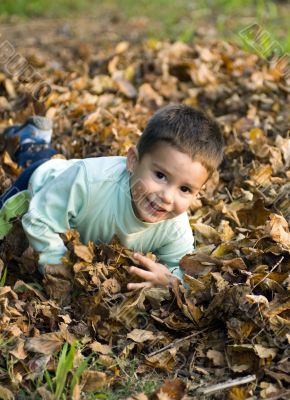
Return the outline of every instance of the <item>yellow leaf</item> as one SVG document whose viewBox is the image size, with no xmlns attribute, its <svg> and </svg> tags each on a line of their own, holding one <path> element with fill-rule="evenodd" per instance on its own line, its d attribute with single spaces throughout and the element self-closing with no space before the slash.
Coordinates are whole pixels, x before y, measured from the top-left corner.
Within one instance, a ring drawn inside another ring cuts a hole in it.
<svg viewBox="0 0 290 400">
<path fill-rule="evenodd" d="M 257 142 L 261 140 L 261 139 L 265 139 L 265 135 L 263 131 L 259 128 L 252 128 L 250 131 L 249 136 L 250 140 L 254 142 Z"/>
<path fill-rule="evenodd" d="M 249 391 L 247 388 L 239 387 L 234 387 L 230 389 L 227 395 L 227 400 L 246 400 L 249 396 Z"/>
<path fill-rule="evenodd" d="M 0 386 L 0 399 L 5 400 L 13 400 L 15 398 L 12 392 L 8 389 L 1 385 Z"/>
<path fill-rule="evenodd" d="M 89 250 L 88 246 L 82 245 L 74 245 L 74 253 L 83 260 L 89 263 L 91 263 L 93 260 L 94 255 L 90 249 Z"/>
</svg>

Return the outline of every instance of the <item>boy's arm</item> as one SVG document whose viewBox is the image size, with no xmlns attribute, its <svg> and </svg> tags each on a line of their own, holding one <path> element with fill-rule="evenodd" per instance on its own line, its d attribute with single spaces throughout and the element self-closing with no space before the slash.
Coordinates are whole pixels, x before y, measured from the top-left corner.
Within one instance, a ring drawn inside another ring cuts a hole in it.
<svg viewBox="0 0 290 400">
<path fill-rule="evenodd" d="M 167 265 L 168 268 L 171 273 L 182 281 L 183 281 L 183 274 L 179 266 L 179 262 L 185 255 L 193 252 L 195 248 L 195 239 L 188 221 L 184 224 L 180 224 L 174 228 L 167 243 L 155 251 L 155 253 L 158 258 L 160 263 Z"/>
<path fill-rule="evenodd" d="M 61 258 L 67 251 L 62 239 L 60 238 L 59 233 L 63 233 L 72 227 L 71 222 L 76 218 L 81 216 L 86 207 L 88 196 L 86 173 L 83 163 L 79 162 L 70 167 L 45 186 L 37 193 L 33 195 L 29 207 L 29 211 L 22 217 L 22 224 L 31 245 L 39 254 L 39 263 L 40 265 L 61 263 Z"/>
<path fill-rule="evenodd" d="M 192 253 L 194 249 L 194 237 L 190 226 L 187 220 L 177 228 L 170 230 L 170 236 L 167 243 L 162 246 L 154 252 L 158 256 L 159 260 L 157 263 L 144 256 L 137 254 L 136 260 L 147 270 L 143 270 L 137 267 L 130 267 L 130 273 L 138 275 L 138 276 L 145 281 L 141 283 L 128 283 L 128 289 L 136 289 L 142 287 L 163 286 L 167 286 L 171 284 L 173 278 L 178 278 L 183 284 L 183 275 L 179 266 L 179 262 L 183 256 L 189 253 Z"/>
</svg>

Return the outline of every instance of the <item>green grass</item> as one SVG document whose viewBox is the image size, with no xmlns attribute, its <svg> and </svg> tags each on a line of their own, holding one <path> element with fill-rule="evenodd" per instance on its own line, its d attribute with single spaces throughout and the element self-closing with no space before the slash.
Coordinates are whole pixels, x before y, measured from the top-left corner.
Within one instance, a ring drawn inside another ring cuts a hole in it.
<svg viewBox="0 0 290 400">
<path fill-rule="evenodd" d="M 84 347 L 79 341 L 72 344 L 64 343 L 60 352 L 54 356 L 56 367 L 55 373 L 44 369 L 43 375 L 38 376 L 36 379 L 27 380 L 25 385 L 20 384 L 17 390 L 19 400 L 25 400 L 33 397 L 36 400 L 42 399 L 37 393 L 37 389 L 45 384 L 47 389 L 51 394 L 55 400 L 63 400 L 72 398 L 75 385 L 80 383 L 83 372 L 87 369 L 101 371 L 110 375 L 104 366 L 99 361 L 97 355 L 93 353 L 88 356 L 83 358 L 79 365 L 75 367 L 75 358 L 78 356 L 77 351 L 83 351 Z M 138 366 L 140 362 L 136 357 L 132 359 L 125 359 L 112 354 L 111 355 L 114 361 L 114 367 L 120 374 L 120 379 L 115 382 L 112 386 L 106 386 L 98 391 L 83 393 L 83 398 L 87 400 L 99 399 L 112 400 L 119 400 L 128 398 L 132 394 L 142 392 L 149 396 L 153 393 L 163 380 L 154 370 L 150 376 L 140 378 L 136 372 Z M 0 373 L 13 381 L 14 377 L 14 365 L 13 358 L 9 354 L 9 348 L 15 344 L 15 338 L 6 338 L 0 335 L 0 351 L 3 351 L 2 364 L 2 371 L 0 367 Z M 5 358 L 5 368 L 3 361 Z"/>
<path fill-rule="evenodd" d="M 89 362 L 91 357 L 84 358 L 78 367 L 74 370 L 74 360 L 76 356 L 76 350 L 78 346 L 78 342 L 74 342 L 69 349 L 68 343 L 65 343 L 60 354 L 58 359 L 57 366 L 54 378 L 53 379 L 47 369 L 44 374 L 47 385 L 49 389 L 54 395 L 55 400 L 59 400 L 63 398 L 67 398 L 68 393 L 72 397 L 73 392 L 75 385 L 79 383 L 80 378 L 85 369 L 88 368 Z"/>
<path fill-rule="evenodd" d="M 290 51 L 290 34 L 288 26 L 290 5 L 272 0 L 177 0 L 96 0 L 39 0 L 0 0 L 0 14 L 3 18 L 15 15 L 25 18 L 38 16 L 53 17 L 76 17 L 82 15 L 96 16 L 104 14 L 121 17 L 125 21 L 131 18 L 144 17 L 148 19 L 147 31 L 148 35 L 161 39 L 181 40 L 188 42 L 194 40 L 197 28 L 203 25 L 209 28 L 212 26 L 216 28 L 220 37 L 229 40 L 240 42 L 238 32 L 250 24 L 257 23 L 271 34 L 283 48 L 285 52 Z"/>
<path fill-rule="evenodd" d="M 195 37 L 196 29 L 202 25 L 210 28 L 211 26 L 216 28 L 220 37 L 229 40 L 239 42 L 240 39 L 238 34 L 240 30 L 251 24 L 256 23 L 269 32 L 281 45 L 285 51 L 290 51 L 290 34 L 288 26 L 290 7 L 282 7 L 272 0 L 197 0 L 193 1 L 187 0 L 159 0 L 155 1 L 149 0 L 140 0 L 137 2 L 134 0 L 107 0 L 107 4 L 117 13 L 122 13 L 126 19 L 136 17 L 146 16 L 149 20 L 148 29 L 150 35 L 163 39 L 178 39 L 188 42 L 192 41 Z"/>
<path fill-rule="evenodd" d="M 34 17 L 38 16 L 57 17 L 63 17 L 68 15 L 68 13 L 81 13 L 87 11 L 92 1 L 88 0 L 63 0 L 57 1 L 53 0 L 49 1 L 43 0 L 1 0 L 0 5 L 0 16 L 8 16 L 15 15 L 23 17 Z"/>
<path fill-rule="evenodd" d="M 132 359 L 125 359 L 115 356 L 113 356 L 116 365 L 120 371 L 122 377 L 119 383 L 114 385 L 114 387 L 110 387 L 96 392 L 86 393 L 86 399 L 89 400 L 99 399 L 114 400 L 127 399 L 130 395 L 142 392 L 147 395 L 150 396 L 162 382 L 162 378 L 158 377 L 157 373 L 146 378 L 141 378 L 136 374 L 136 370 L 140 362 L 136 357 Z M 103 367 L 96 362 L 94 367 L 98 370 L 106 371 Z"/>
</svg>

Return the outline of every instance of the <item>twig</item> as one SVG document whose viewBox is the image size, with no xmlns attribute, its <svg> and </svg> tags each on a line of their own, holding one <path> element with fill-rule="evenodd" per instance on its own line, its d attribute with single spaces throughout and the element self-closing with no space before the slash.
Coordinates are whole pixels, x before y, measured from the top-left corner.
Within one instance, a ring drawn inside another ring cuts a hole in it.
<svg viewBox="0 0 290 400">
<path fill-rule="evenodd" d="M 249 383 L 256 380 L 256 375 L 250 375 L 240 378 L 232 379 L 226 382 L 213 385 L 209 386 L 205 388 L 201 388 L 197 389 L 197 393 L 207 395 L 205 394 L 210 394 L 224 389 L 244 384 Z"/>
<path fill-rule="evenodd" d="M 261 190 L 257 187 L 258 188 L 254 188 L 254 190 L 264 198 L 264 200 L 269 200 L 267 198 Z"/>
<path fill-rule="evenodd" d="M 252 289 L 253 290 L 268 277 L 274 270 L 274 269 L 278 267 L 283 260 L 284 258 L 284 256 L 281 257 L 281 258 L 273 267 L 259 282 L 255 285 L 254 286 Z"/>
<path fill-rule="evenodd" d="M 231 202 L 233 202 L 234 201 L 231 194 L 226 186 L 225 185 L 225 189 L 228 195 L 228 197 L 229 197 Z"/>
<path fill-rule="evenodd" d="M 147 357 L 150 357 L 160 353 L 170 348 L 175 346 L 177 344 L 184 341 L 196 336 L 197 336 L 201 333 L 202 333 L 209 329 L 207 328 L 206 328 L 202 330 L 197 332 L 192 333 L 192 334 L 182 338 L 178 339 L 175 341 L 165 346 L 164 347 L 153 352 L 148 354 Z"/>
<path fill-rule="evenodd" d="M 240 158 L 241 167 L 242 169 L 244 165 L 243 164 L 243 158 L 241 155 Z"/>
</svg>

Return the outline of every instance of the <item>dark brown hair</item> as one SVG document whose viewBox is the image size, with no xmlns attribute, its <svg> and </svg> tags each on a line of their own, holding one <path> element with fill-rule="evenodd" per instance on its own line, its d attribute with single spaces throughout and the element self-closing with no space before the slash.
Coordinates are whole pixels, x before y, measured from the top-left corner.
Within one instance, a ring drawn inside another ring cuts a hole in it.
<svg viewBox="0 0 290 400">
<path fill-rule="evenodd" d="M 164 107 L 156 112 L 149 120 L 137 144 L 140 161 L 146 153 L 149 153 L 157 142 L 162 141 L 169 143 L 180 151 L 189 155 L 192 160 L 199 161 L 207 170 L 210 176 L 217 169 L 223 158 L 224 140 L 220 129 L 216 122 L 205 114 L 189 106 L 181 104 L 182 105 L 171 105 Z"/>
</svg>

